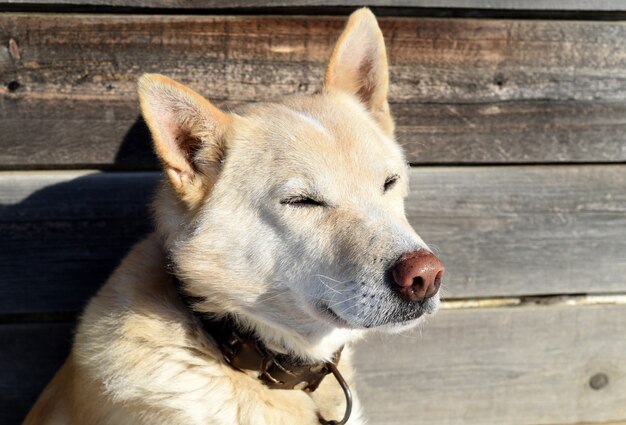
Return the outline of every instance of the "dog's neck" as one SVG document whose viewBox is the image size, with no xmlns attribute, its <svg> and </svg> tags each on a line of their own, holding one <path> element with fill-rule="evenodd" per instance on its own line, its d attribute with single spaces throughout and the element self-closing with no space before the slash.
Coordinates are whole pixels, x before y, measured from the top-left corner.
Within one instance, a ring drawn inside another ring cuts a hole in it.
<svg viewBox="0 0 626 425">
<path fill-rule="evenodd" d="M 266 317 L 261 311 L 252 311 L 240 308 L 226 309 L 222 305 L 214 304 L 212 297 L 205 295 L 198 295 L 191 283 L 186 281 L 181 285 L 181 291 L 190 299 L 189 308 L 197 314 L 220 318 L 228 317 L 232 318 L 240 329 L 247 333 L 253 333 L 269 349 L 281 354 L 289 354 L 309 363 L 331 361 L 335 353 L 339 348 L 357 340 L 363 336 L 363 331 L 338 327 L 318 322 L 312 325 L 312 318 L 306 319 L 300 315 L 293 315 L 288 311 L 272 311 L 274 315 L 286 314 L 279 320 L 274 317 Z M 289 327 L 282 326 L 278 323 L 289 323 Z M 170 274 L 174 274 L 173 267 L 169 266 Z"/>
<path fill-rule="evenodd" d="M 289 323 L 290 327 L 281 326 L 254 312 L 246 311 L 238 315 L 242 324 L 262 337 L 265 344 L 273 350 L 284 353 L 291 353 L 307 361 L 329 361 L 338 349 L 356 340 L 362 336 L 362 331 L 334 327 L 330 325 L 326 325 L 315 322 L 315 326 L 311 326 L 311 319 L 302 323 L 302 318 L 290 316 L 281 319 L 281 323 Z"/>
<path fill-rule="evenodd" d="M 201 324 L 202 328 L 216 344 L 222 353 L 226 362 L 235 369 L 242 371 L 249 370 L 258 372 L 258 379 L 271 389 L 315 391 L 322 381 L 327 375 L 332 374 L 339 384 L 344 394 L 346 402 L 346 409 L 343 417 L 340 421 L 332 420 L 326 420 L 318 411 L 318 420 L 321 425 L 345 424 L 350 417 L 352 409 L 352 394 L 348 384 L 337 368 L 343 346 L 335 352 L 331 361 L 311 362 L 304 362 L 297 357 L 271 351 L 258 339 L 252 334 L 246 334 L 232 317 L 218 318 L 196 313 L 193 307 L 198 300 L 185 292 L 182 282 L 175 275 L 171 274 L 172 284 L 181 301 L 190 314 Z"/>
<path fill-rule="evenodd" d="M 237 370 L 246 370 L 258 372 L 258 378 L 268 387 L 276 389 L 302 389 L 308 392 L 314 391 L 328 373 L 332 373 L 330 366 L 338 363 L 343 346 L 339 347 L 333 354 L 330 361 L 319 361 L 315 362 L 305 361 L 299 357 L 287 352 L 273 350 L 257 337 L 254 332 L 242 325 L 231 315 L 219 316 L 199 313 L 193 308 L 201 299 L 191 296 L 185 292 L 182 282 L 172 274 L 172 283 L 179 297 L 189 312 L 197 319 L 205 333 L 214 340 L 223 355 L 226 362 Z"/>
</svg>

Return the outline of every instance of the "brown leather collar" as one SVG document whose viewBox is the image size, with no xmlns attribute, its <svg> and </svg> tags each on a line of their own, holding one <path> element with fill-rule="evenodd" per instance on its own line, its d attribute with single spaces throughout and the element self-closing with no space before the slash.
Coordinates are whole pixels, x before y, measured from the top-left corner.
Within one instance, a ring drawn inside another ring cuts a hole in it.
<svg viewBox="0 0 626 425">
<path fill-rule="evenodd" d="M 203 329 L 218 345 L 223 355 L 224 360 L 232 367 L 239 371 L 249 370 L 259 372 L 258 379 L 270 389 L 295 389 L 310 392 L 315 391 L 327 374 L 332 373 L 342 388 L 346 399 L 346 412 L 342 421 L 327 421 L 320 416 L 320 424 L 337 425 L 345 424 L 350 416 L 352 404 L 352 395 L 347 383 L 339 372 L 336 366 L 339 360 L 343 347 L 334 353 L 332 362 L 307 363 L 293 356 L 272 351 L 252 333 L 241 330 L 232 317 L 219 318 L 194 311 L 193 304 L 201 300 L 185 293 L 182 283 L 176 276 L 172 275 L 173 284 L 180 298 L 189 311 L 197 318 Z"/>
</svg>

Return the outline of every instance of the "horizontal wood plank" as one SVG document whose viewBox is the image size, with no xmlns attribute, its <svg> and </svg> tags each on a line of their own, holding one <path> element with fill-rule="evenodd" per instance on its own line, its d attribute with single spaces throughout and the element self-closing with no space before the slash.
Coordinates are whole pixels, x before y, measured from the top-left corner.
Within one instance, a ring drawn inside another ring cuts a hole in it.
<svg viewBox="0 0 626 425">
<path fill-rule="evenodd" d="M 626 367 L 623 360 L 626 349 L 626 339 L 615 337 L 626 333 L 626 305 L 578 306 L 559 306 L 546 306 L 442 311 L 419 331 L 395 336 L 372 335 L 356 348 L 357 372 L 357 389 L 371 425 L 402 425 L 426 423 L 436 425 L 513 425 L 570 424 L 626 421 Z M 71 335 L 72 324 L 22 324 L 0 326 L 0 424 L 18 425 L 31 404 L 66 356 Z M 603 382 L 599 375 L 605 375 L 609 384 L 598 389 L 591 388 L 590 381 Z"/>
<path fill-rule="evenodd" d="M 107 175 L 58 171 L 49 173 L 3 173 L 0 180 L 0 311 L 4 313 L 37 312 L 71 312 L 82 308 L 83 303 L 101 286 L 117 264 L 134 243 L 150 231 L 152 227 L 147 207 L 157 179 L 156 173 L 111 173 Z"/>
<path fill-rule="evenodd" d="M 411 194 L 407 203 L 407 214 L 415 229 L 440 256 L 448 269 L 442 293 L 449 299 L 479 297 L 624 292 L 626 288 L 626 182 L 626 166 L 608 166 L 528 167 L 432 167 L 412 169 Z M 76 311 L 103 282 L 132 244 L 151 229 L 147 205 L 158 177 L 157 173 L 94 173 L 57 171 L 53 172 L 0 172 L 0 289 L 0 313 L 52 311 Z"/>
<path fill-rule="evenodd" d="M 215 0 L 187 0 L 182 2 L 178 0 L 2 0 L 0 4 L 17 5 L 50 5 L 107 6 L 115 7 L 191 9 L 204 9 L 278 7 L 300 7 L 339 6 L 358 7 L 363 6 L 364 2 L 357 0 L 343 0 L 339 1 L 329 0 L 237 0 L 226 2 Z M 579 11 L 626 11 L 626 6 L 622 0 L 595 0 L 593 2 L 578 0 L 545 1 L 529 0 L 388 0 L 369 0 L 366 5 L 381 7 L 455 8 L 464 9 L 532 10 Z"/>
<path fill-rule="evenodd" d="M 407 215 L 415 229 L 444 261 L 448 283 L 443 289 L 445 295 L 451 298 L 570 293 L 623 292 L 626 287 L 626 234 L 626 166 L 514 166 L 508 167 L 438 167 L 413 169 L 410 196 L 406 205 Z"/>
<path fill-rule="evenodd" d="M 565 307 L 561 306 L 442 311 L 418 333 L 388 337 L 372 337 L 356 350 L 359 391 L 372 424 L 398 425 L 417 424 L 462 425 L 510 425 L 575 424 L 586 422 L 626 422 L 626 339 L 617 336 L 626 333 L 626 306 L 608 306 Z M 609 384 L 594 390 L 589 381 L 602 382 L 604 374 Z"/>
<path fill-rule="evenodd" d="M 3 14 L 0 21 L 0 168 L 49 167 L 156 168 L 145 126 L 137 121 L 139 114 L 135 90 L 136 79 L 142 72 L 160 72 L 182 81 L 227 108 L 295 93 L 312 93 L 320 87 L 325 63 L 345 21 L 344 17 L 104 15 Z M 455 163 L 624 162 L 626 157 L 626 23 L 618 22 L 381 18 L 381 26 L 386 38 L 391 66 L 390 103 L 396 117 L 399 139 L 405 146 L 411 163 Z"/>
<path fill-rule="evenodd" d="M 41 324 L 0 324 L 0 423 L 4 425 L 19 425 L 43 388 L 50 381 L 69 353 L 72 337 L 73 323 L 45 323 Z"/>
</svg>

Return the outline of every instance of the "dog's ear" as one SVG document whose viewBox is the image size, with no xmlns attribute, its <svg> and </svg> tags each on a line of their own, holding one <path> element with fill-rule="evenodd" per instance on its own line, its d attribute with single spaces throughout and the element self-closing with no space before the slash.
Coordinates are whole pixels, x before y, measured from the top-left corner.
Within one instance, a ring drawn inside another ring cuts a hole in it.
<svg viewBox="0 0 626 425">
<path fill-rule="evenodd" d="M 334 49 L 325 74 L 324 87 L 326 91 L 340 90 L 356 95 L 365 104 L 376 120 L 386 133 L 392 135 L 394 127 L 387 99 L 389 82 L 387 56 L 383 36 L 376 19 L 372 12 L 366 8 L 362 8 L 353 13 L 349 18 L 347 24 Z"/>
<path fill-rule="evenodd" d="M 185 86 L 161 75 L 155 74 L 145 74 L 139 79 L 138 90 L 142 113 L 152 135 L 155 149 L 163 164 L 165 172 L 175 191 L 190 209 L 194 209 L 211 188 L 218 176 L 225 151 L 225 134 L 232 119 L 230 115 L 223 112 L 201 96 Z"/>
</svg>

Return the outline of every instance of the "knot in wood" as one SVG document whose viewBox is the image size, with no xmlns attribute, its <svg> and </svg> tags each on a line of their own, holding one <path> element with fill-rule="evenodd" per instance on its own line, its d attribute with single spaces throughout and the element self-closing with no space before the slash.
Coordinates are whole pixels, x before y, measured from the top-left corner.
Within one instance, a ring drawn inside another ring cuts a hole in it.
<svg viewBox="0 0 626 425">
<path fill-rule="evenodd" d="M 589 385 L 592 389 L 597 390 L 599 390 L 603 388 L 608 385 L 609 380 L 607 375 L 603 373 L 597 373 L 591 377 L 589 381 Z"/>
</svg>

